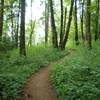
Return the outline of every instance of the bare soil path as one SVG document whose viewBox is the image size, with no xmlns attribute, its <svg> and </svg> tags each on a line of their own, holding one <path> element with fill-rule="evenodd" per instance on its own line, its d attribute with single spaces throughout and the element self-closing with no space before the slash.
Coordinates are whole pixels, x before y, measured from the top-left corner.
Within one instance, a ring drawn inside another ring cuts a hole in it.
<svg viewBox="0 0 100 100">
<path fill-rule="evenodd" d="M 40 71 L 32 75 L 29 79 L 26 85 L 25 86 L 22 98 L 20 99 L 23 100 L 58 100 L 56 92 L 53 88 L 50 78 L 50 70 L 52 66 L 53 63 L 51 64 L 47 67 L 40 69 Z"/>
</svg>

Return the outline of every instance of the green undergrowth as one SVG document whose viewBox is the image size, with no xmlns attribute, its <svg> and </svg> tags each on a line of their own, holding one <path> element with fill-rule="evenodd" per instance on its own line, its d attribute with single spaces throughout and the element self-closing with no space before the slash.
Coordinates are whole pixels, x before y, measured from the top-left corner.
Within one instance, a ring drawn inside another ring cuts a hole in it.
<svg viewBox="0 0 100 100">
<path fill-rule="evenodd" d="M 65 56 L 66 52 L 62 52 L 61 50 L 54 49 L 47 47 L 39 46 L 37 47 L 27 48 L 27 57 L 19 57 L 18 54 L 18 50 L 14 50 L 10 51 L 7 53 L 6 54 L 4 53 L 0 54 L 2 55 L 0 58 L 0 100 L 19 100 L 22 92 L 23 87 L 28 77 L 33 73 L 37 71 L 42 67 L 46 66 L 52 61 L 57 60 Z"/>
<path fill-rule="evenodd" d="M 56 89 L 59 96 L 59 100 L 100 100 L 100 42 L 99 40 L 95 45 L 94 43 L 92 50 L 89 50 L 88 48 L 81 46 L 77 47 L 76 51 L 71 53 L 70 55 L 65 57 L 59 64 L 55 65 L 54 66 L 52 70 L 52 78 L 55 89 Z"/>
</svg>

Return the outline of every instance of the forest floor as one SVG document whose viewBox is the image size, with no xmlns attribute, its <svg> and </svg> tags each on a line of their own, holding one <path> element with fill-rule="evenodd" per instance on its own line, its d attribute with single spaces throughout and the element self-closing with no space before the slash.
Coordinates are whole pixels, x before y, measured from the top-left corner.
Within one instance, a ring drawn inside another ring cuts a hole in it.
<svg viewBox="0 0 100 100">
<path fill-rule="evenodd" d="M 57 94 L 52 85 L 52 83 L 50 77 L 51 68 L 53 64 L 57 63 L 57 61 L 56 61 L 52 63 L 51 64 L 44 68 L 40 69 L 41 70 L 31 76 L 28 80 L 25 86 L 23 91 L 23 95 L 21 99 L 22 100 L 58 100 Z"/>
<path fill-rule="evenodd" d="M 69 49 L 67 54 L 62 58 L 56 61 L 53 61 L 52 63 L 45 67 L 41 69 L 36 73 L 32 75 L 31 76 L 27 81 L 25 87 L 24 87 L 22 95 L 21 100 L 58 100 L 58 97 L 56 92 L 52 84 L 51 77 L 50 78 L 51 70 L 53 65 L 56 64 L 60 63 L 65 57 L 66 59 L 66 56 L 69 56 L 73 54 L 71 53 L 75 50 L 71 49 L 71 50 Z"/>
</svg>

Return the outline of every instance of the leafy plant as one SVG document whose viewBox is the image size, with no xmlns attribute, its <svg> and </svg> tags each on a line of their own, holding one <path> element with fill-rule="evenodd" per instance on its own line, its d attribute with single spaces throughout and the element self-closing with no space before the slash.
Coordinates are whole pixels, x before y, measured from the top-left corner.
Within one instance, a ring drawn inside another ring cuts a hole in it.
<svg viewBox="0 0 100 100">
<path fill-rule="evenodd" d="M 52 74 L 53 83 L 59 95 L 59 99 L 62 100 L 99 100 L 100 98 L 100 66 L 99 59 L 100 61 L 100 47 L 97 45 L 100 45 L 100 43 L 98 42 L 97 42 L 92 50 L 88 50 L 87 48 L 81 46 L 77 48 L 76 52 L 73 52 L 76 54 L 71 54 L 69 58 L 69 56 L 64 59 L 60 64 L 54 66 L 53 71 L 52 69 L 53 75 Z"/>
</svg>

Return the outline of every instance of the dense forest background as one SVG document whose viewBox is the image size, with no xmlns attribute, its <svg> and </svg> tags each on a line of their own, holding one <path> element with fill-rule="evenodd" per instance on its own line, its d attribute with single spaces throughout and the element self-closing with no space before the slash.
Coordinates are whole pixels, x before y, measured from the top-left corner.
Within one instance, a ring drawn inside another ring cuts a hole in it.
<svg viewBox="0 0 100 100">
<path fill-rule="evenodd" d="M 29 0 L 30 4 L 25 0 L 0 0 L 0 100 L 19 100 L 22 90 L 23 84 L 25 84 L 26 80 L 32 73 L 37 71 L 42 67 L 47 65 L 51 62 L 59 59 L 65 57 L 65 59 L 61 61 L 61 63 L 53 66 L 55 67 L 52 70 L 52 78 L 54 86 L 58 93 L 61 100 L 100 100 L 100 88 L 99 84 L 100 72 L 100 18 L 100 0 L 40 0 L 40 5 L 39 5 L 42 10 L 41 15 L 38 19 L 32 17 L 38 13 L 40 9 L 34 12 L 34 6 L 33 6 L 36 1 L 32 0 Z M 26 11 L 30 11 L 30 15 L 26 15 Z M 26 6 L 30 6 L 29 8 Z M 42 29 L 43 31 L 39 30 Z"/>
<path fill-rule="evenodd" d="M 25 43 L 27 47 L 28 46 L 35 45 L 37 44 L 38 46 L 38 42 L 34 42 L 36 41 L 35 36 L 36 36 L 35 31 L 36 26 L 38 29 L 38 25 L 36 24 L 41 24 L 41 20 L 42 22 L 42 26 L 44 25 L 45 28 L 43 28 L 45 33 L 45 34 L 44 38 L 43 36 L 38 39 L 40 45 L 42 43 L 48 45 L 52 45 L 52 47 L 56 48 L 60 47 L 61 49 L 65 48 L 68 39 L 71 43 L 72 41 L 76 43 L 76 45 L 82 44 L 87 45 L 91 48 L 92 46 L 92 41 L 96 41 L 99 37 L 100 32 L 99 13 L 99 0 L 93 1 L 80 0 L 70 1 L 41 1 L 41 8 L 44 9 L 40 18 L 40 22 L 36 20 L 34 20 L 32 16 L 34 16 L 33 14 L 37 12 L 32 12 L 33 10 L 32 11 L 34 1 L 31 0 L 30 9 L 31 14 L 29 17 L 31 16 L 30 20 L 26 23 L 25 22 L 25 7 L 27 10 L 27 4 L 25 4 L 25 1 L 10 0 L 6 1 L 5 0 L 1 0 L 1 4 L 0 21 L 0 37 L 2 42 L 5 38 L 6 43 L 9 39 L 8 44 L 14 46 L 10 48 L 16 47 L 20 46 L 20 54 L 25 55 Z M 3 47 L 3 45 L 1 41 L 1 50 Z M 42 7 L 46 6 L 45 7 L 45 8 Z M 57 7 L 55 6 L 58 5 Z M 25 28 L 26 25 L 26 30 Z"/>
</svg>

